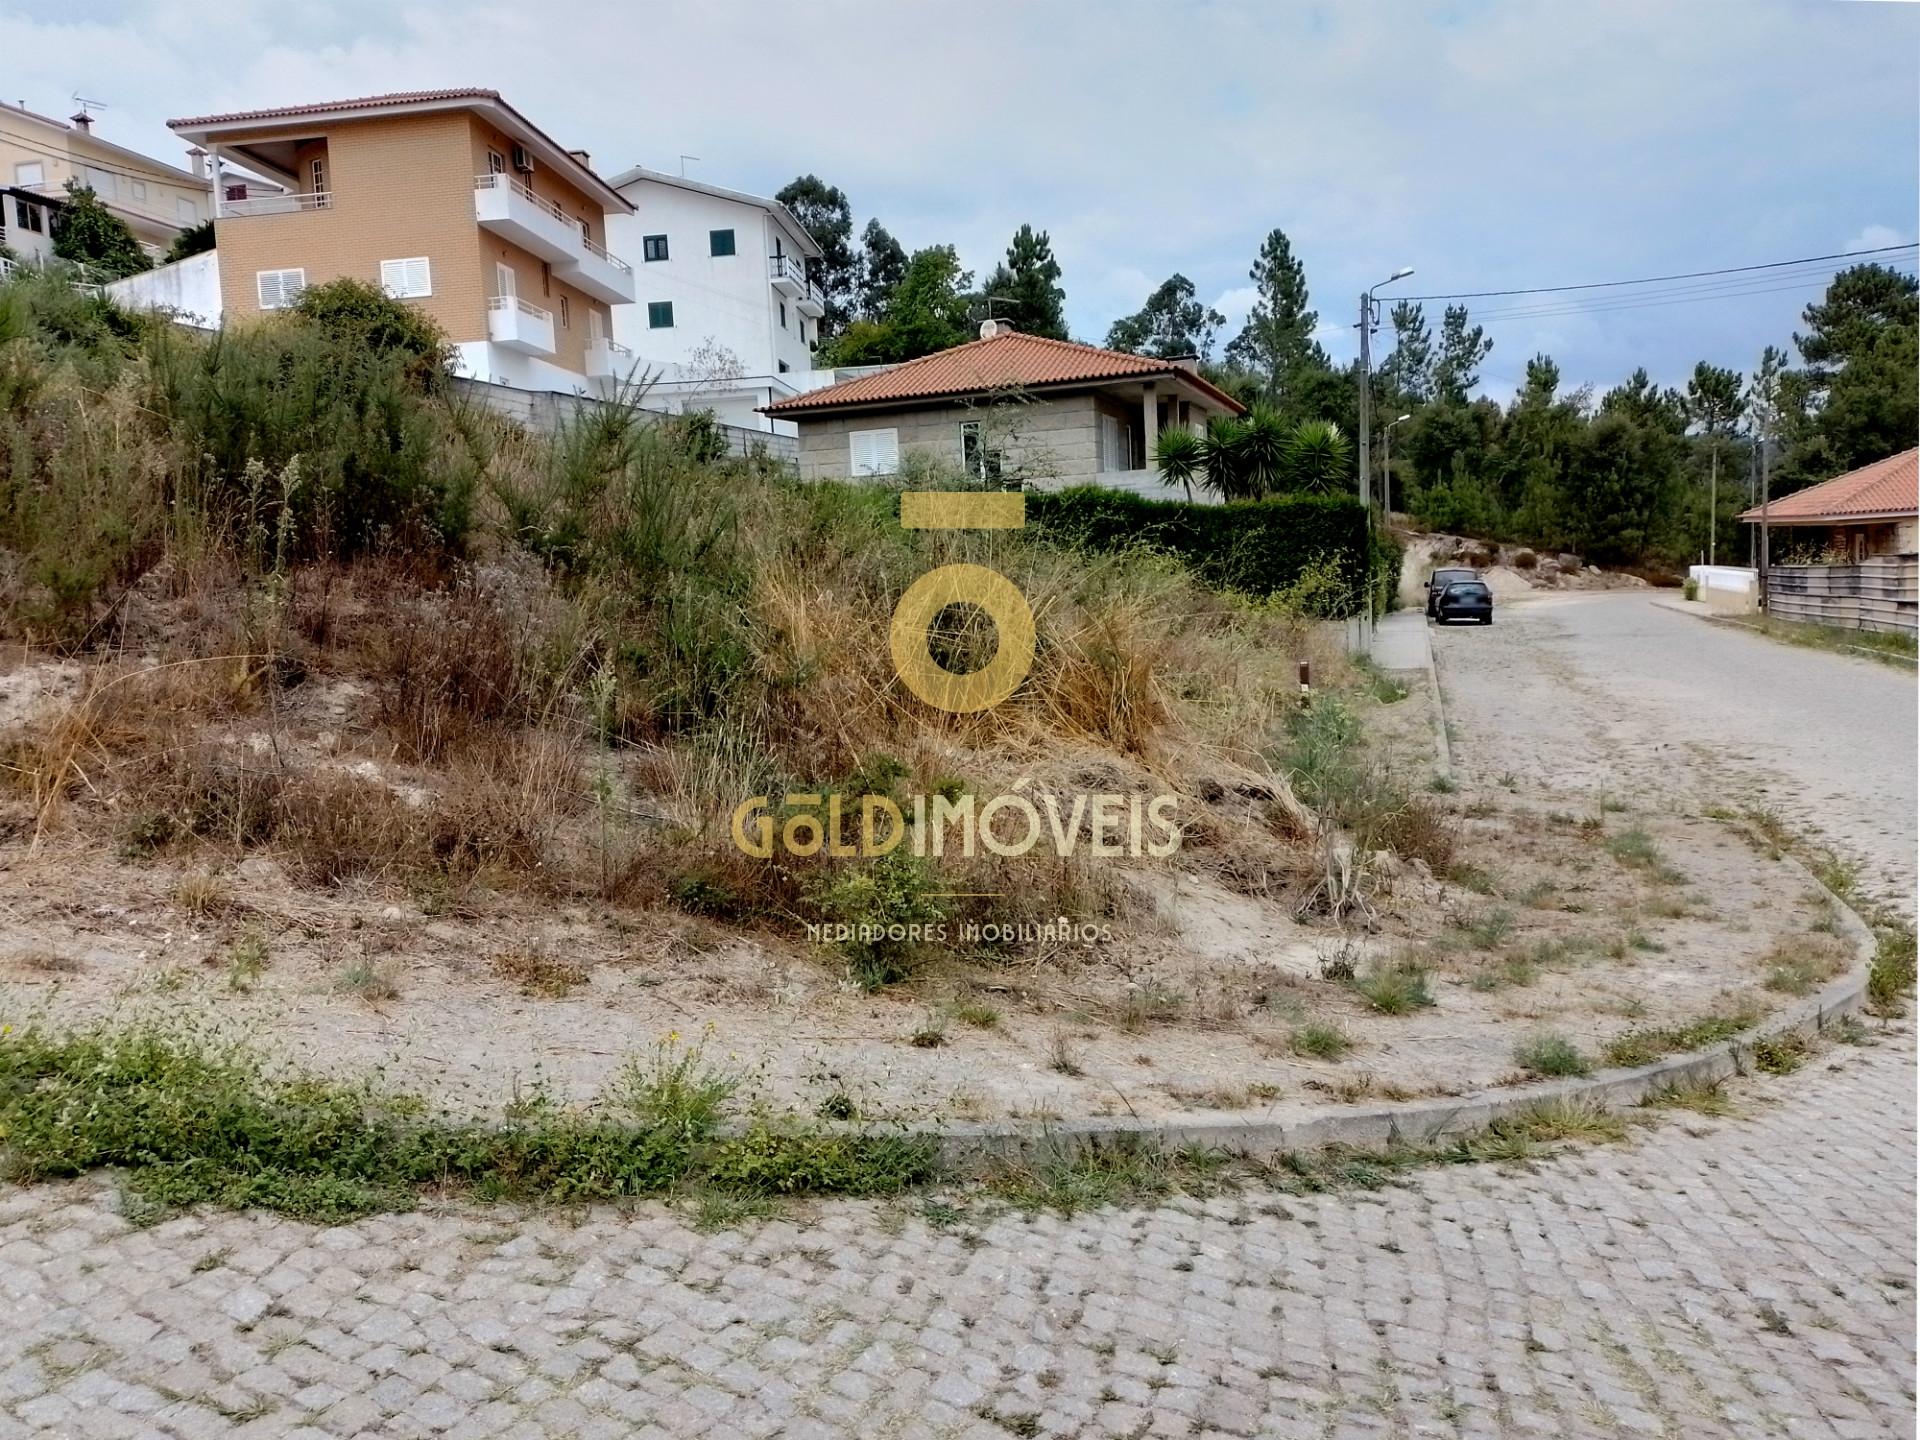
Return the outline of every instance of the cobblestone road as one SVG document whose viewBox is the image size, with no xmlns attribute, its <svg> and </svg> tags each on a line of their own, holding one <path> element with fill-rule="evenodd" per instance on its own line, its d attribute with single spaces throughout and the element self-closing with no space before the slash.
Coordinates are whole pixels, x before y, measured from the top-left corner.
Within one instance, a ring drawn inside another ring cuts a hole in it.
<svg viewBox="0 0 1920 1440">
<path fill-rule="evenodd" d="M 729 1233 L 697 1234 L 666 1208 L 529 1215 L 463 1206 L 324 1229 L 265 1216 L 209 1214 L 136 1230 L 118 1218 L 105 1182 L 0 1192 L 0 1436 L 735 1436 L 1030 1435 L 1847 1437 L 1913 1433 L 1913 1042 L 1906 1031 L 1864 1049 L 1838 1048 L 1791 1080 L 1756 1082 L 1743 1117 L 1670 1121 L 1628 1144 L 1583 1150 L 1522 1170 L 1475 1167 L 1424 1172 L 1411 1187 L 1304 1199 L 1258 1191 L 1150 1210 L 933 1228 L 920 1214 L 840 1202 Z"/>
</svg>

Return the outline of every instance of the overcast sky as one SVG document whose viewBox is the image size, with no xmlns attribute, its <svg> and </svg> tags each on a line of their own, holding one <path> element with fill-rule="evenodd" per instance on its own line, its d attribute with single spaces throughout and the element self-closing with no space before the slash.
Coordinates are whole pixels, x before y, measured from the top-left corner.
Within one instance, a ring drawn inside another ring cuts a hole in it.
<svg viewBox="0 0 1920 1440">
<path fill-rule="evenodd" d="M 1428 294 L 1611 279 L 1763 262 L 1915 240 L 1920 109 L 1920 5 L 1857 0 L 1638 0 L 1294 5 L 1160 1 L 936 5 L 903 0 L 825 0 L 778 5 L 469 0 L 218 0 L 0 0 L 5 97 L 63 116 L 76 93 L 106 102 L 98 133 L 171 160 L 181 152 L 163 121 L 175 116 L 447 85 L 493 87 L 561 142 L 590 149 L 604 174 L 643 162 L 712 182 L 765 193 L 809 170 L 848 192 L 858 228 L 875 214 L 909 247 L 949 241 L 983 274 L 1023 220 L 1050 231 L 1063 268 L 1072 333 L 1093 342 L 1176 269 L 1238 324 L 1247 305 L 1246 269 L 1268 229 L 1283 227 L 1304 261 L 1329 351 L 1351 356 L 1357 291 L 1406 263 L 1418 274 L 1389 292 Z M 1638 363 L 1676 384 L 1700 358 L 1747 369 L 1764 343 L 1788 339 L 1805 291 L 1609 313 L 1488 321 L 1496 346 L 1482 388 L 1505 399 L 1534 350 L 1552 352 L 1569 382 L 1614 383 Z"/>
</svg>

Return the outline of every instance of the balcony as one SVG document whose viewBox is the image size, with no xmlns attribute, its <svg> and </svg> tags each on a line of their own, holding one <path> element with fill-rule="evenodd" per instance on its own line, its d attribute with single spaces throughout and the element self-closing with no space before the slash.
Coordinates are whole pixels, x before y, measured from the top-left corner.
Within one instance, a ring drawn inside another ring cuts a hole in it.
<svg viewBox="0 0 1920 1440">
<path fill-rule="evenodd" d="M 803 264 L 791 256 L 774 255 L 769 257 L 769 280 L 776 292 L 790 298 L 797 298 L 807 292 L 808 285 Z"/>
<path fill-rule="evenodd" d="M 550 356 L 555 353 L 555 333 L 552 313 L 514 296 L 494 296 L 488 300 L 488 334 L 491 342 L 528 355 Z"/>
<path fill-rule="evenodd" d="M 578 219 L 533 192 L 525 183 L 506 174 L 488 173 L 475 178 L 475 215 L 479 225 L 548 262 L 557 276 L 587 294 L 608 303 L 629 303 L 636 296 L 632 268 L 587 238 Z"/>
<path fill-rule="evenodd" d="M 634 273 L 631 266 L 580 234 L 577 241 L 578 252 L 574 264 L 557 266 L 556 271 L 570 284 L 588 294 L 609 304 L 633 302 L 636 293 Z"/>
<path fill-rule="evenodd" d="M 294 192 L 261 196 L 240 200 L 216 200 L 217 218 L 228 218 L 299 213 L 332 209 L 332 193 L 328 191 Z"/>
<path fill-rule="evenodd" d="M 634 355 L 630 348 L 609 339 L 599 339 L 589 343 L 585 355 L 586 373 L 590 379 L 625 382 L 634 370 Z"/>
</svg>

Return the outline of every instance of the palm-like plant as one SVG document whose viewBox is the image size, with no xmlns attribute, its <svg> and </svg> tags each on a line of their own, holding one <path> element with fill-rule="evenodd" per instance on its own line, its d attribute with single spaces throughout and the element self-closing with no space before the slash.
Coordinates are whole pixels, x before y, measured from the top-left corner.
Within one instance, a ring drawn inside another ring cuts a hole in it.
<svg viewBox="0 0 1920 1440">
<path fill-rule="evenodd" d="M 1336 424 L 1322 420 L 1307 420 L 1299 423 L 1285 436 L 1279 468 L 1285 489 L 1298 492 L 1335 493 L 1345 488 L 1352 479 L 1352 446 Z"/>
<path fill-rule="evenodd" d="M 1209 419 L 1201 444 L 1200 456 L 1205 486 L 1223 500 L 1250 498 L 1242 473 L 1242 457 L 1245 441 L 1246 423 L 1238 416 L 1216 415 Z"/>
<path fill-rule="evenodd" d="M 1193 482 L 1204 474 L 1206 444 L 1199 435 L 1187 428 L 1171 428 L 1160 433 L 1156 446 L 1155 459 L 1163 483 L 1168 485 L 1179 484 L 1183 486 L 1187 499 L 1191 502 L 1193 495 Z"/>
</svg>

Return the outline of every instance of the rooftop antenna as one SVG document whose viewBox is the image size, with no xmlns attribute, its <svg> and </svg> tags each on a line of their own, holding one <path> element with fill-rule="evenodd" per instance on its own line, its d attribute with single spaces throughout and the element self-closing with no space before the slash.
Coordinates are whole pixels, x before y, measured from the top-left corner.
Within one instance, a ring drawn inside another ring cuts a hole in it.
<svg viewBox="0 0 1920 1440">
<path fill-rule="evenodd" d="M 678 156 L 680 163 L 680 178 L 686 178 L 686 165 L 689 160 L 699 162 L 702 158 L 696 155 L 682 154 Z"/>
<path fill-rule="evenodd" d="M 78 105 L 82 114 L 90 114 L 92 109 L 101 109 L 110 108 L 106 102 L 86 98 L 76 92 L 69 98 Z"/>
</svg>

